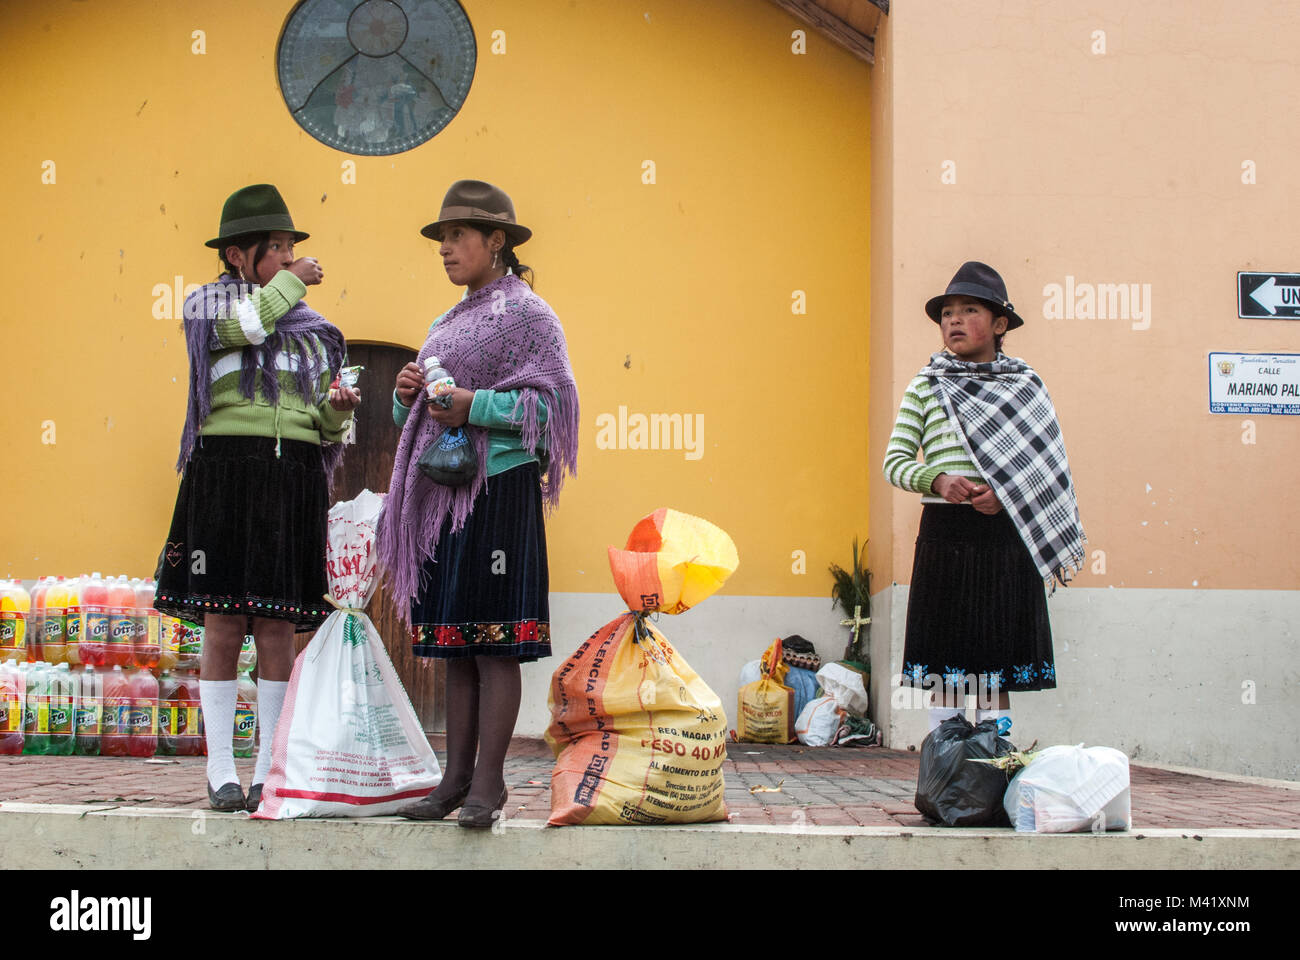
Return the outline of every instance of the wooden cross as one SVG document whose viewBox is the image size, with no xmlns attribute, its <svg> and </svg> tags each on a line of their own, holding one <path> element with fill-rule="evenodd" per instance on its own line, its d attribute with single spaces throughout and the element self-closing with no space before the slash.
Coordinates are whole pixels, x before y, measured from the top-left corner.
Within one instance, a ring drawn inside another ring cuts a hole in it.
<svg viewBox="0 0 1300 960">
<path fill-rule="evenodd" d="M 861 606 L 856 604 L 853 618 L 842 620 L 841 625 L 852 626 L 852 644 L 856 645 L 858 638 L 860 627 L 871 623 L 871 617 L 865 618 L 861 617 Z"/>
</svg>

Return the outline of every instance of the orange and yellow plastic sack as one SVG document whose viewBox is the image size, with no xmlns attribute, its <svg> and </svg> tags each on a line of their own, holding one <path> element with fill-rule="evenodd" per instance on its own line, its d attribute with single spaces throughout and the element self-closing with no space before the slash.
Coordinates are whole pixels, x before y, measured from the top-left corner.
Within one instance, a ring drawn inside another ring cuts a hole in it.
<svg viewBox="0 0 1300 960">
<path fill-rule="evenodd" d="M 703 519 L 664 508 L 639 521 L 622 550 L 608 548 L 615 582 L 630 611 L 597 630 L 553 674 L 549 698 L 552 720 L 545 736 L 557 757 L 553 772 L 551 825 L 681 823 L 717 821 L 726 819 L 722 767 L 726 754 L 727 719 L 721 701 L 647 617 L 654 612 L 678 614 L 714 594 L 739 564 L 735 545 L 725 532 Z"/>
</svg>

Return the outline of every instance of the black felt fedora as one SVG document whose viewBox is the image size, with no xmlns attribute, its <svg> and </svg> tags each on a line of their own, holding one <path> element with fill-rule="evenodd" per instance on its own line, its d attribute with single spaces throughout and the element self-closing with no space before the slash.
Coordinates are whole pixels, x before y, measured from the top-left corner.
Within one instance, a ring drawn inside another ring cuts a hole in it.
<svg viewBox="0 0 1300 960">
<path fill-rule="evenodd" d="M 499 228 L 510 238 L 514 245 L 522 244 L 531 237 L 532 231 L 516 222 L 515 211 L 510 197 L 501 189 L 483 181 L 471 180 L 457 180 L 447 191 L 437 220 L 424 226 L 420 231 L 423 236 L 441 242 L 442 227 L 450 222 L 465 222 L 490 228 Z"/>
<path fill-rule="evenodd" d="M 239 189 L 227 199 L 223 207 L 218 237 L 206 242 L 206 246 L 220 249 L 233 239 L 247 234 L 285 231 L 293 234 L 295 242 L 306 240 L 310 235 L 295 228 L 286 204 L 275 186 L 268 184 L 256 184 Z"/>
<path fill-rule="evenodd" d="M 961 266 L 953 277 L 944 293 L 928 300 L 925 306 L 926 312 L 934 322 L 940 323 L 943 302 L 947 296 L 967 296 L 983 301 L 996 316 L 1006 316 L 1008 320 L 1008 331 L 1020 327 L 1025 321 L 1014 312 L 1014 308 L 1008 297 L 1004 281 L 992 267 L 977 261 L 968 261 Z"/>
</svg>

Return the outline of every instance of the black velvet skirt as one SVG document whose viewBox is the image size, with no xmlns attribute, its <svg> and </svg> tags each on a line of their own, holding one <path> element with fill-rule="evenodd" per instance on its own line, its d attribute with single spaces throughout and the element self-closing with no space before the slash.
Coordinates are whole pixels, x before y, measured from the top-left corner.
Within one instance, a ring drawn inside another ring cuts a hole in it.
<svg viewBox="0 0 1300 960">
<path fill-rule="evenodd" d="M 921 518 L 908 603 L 903 678 L 915 686 L 950 685 L 965 681 L 969 694 L 978 690 L 967 678 L 973 674 L 981 690 L 1028 691 L 1055 688 L 1056 675 L 1044 583 L 1006 510 L 988 517 L 968 505 L 926 504 Z"/>
<path fill-rule="evenodd" d="M 156 608 L 164 613 L 202 624 L 207 614 L 246 615 L 291 621 L 300 631 L 315 629 L 333 609 L 322 598 L 328 590 L 325 561 L 329 495 L 320 446 L 305 442 L 281 439 L 278 459 L 274 437 L 203 436 L 184 471 L 169 532 L 157 565 Z"/>
<path fill-rule="evenodd" d="M 549 579 L 539 467 L 532 462 L 490 477 L 478 496 L 463 529 L 450 533 L 450 518 L 444 522 L 433 559 L 423 564 L 420 595 L 411 603 L 412 650 L 416 656 L 447 659 L 477 656 L 514 657 L 525 663 L 551 655 L 548 594 Z"/>
</svg>

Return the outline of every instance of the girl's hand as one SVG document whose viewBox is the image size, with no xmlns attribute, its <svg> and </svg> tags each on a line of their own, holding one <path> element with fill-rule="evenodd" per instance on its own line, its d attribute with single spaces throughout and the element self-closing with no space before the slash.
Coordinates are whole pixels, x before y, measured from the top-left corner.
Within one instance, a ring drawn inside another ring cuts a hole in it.
<svg viewBox="0 0 1300 960">
<path fill-rule="evenodd" d="M 360 392 L 356 388 L 346 387 L 339 387 L 330 390 L 329 403 L 333 409 L 340 412 L 355 409 L 361 402 Z"/>
<path fill-rule="evenodd" d="M 398 372 L 395 387 L 399 402 L 408 408 L 412 406 L 423 389 L 424 383 L 422 372 L 418 364 L 412 362 L 407 364 Z"/>
<path fill-rule="evenodd" d="M 454 428 L 462 426 L 467 423 L 470 410 L 474 397 L 474 391 L 465 388 L 457 387 L 451 391 L 452 403 L 450 408 L 446 409 L 431 403 L 426 403 L 433 420 L 447 428 Z"/>
<path fill-rule="evenodd" d="M 970 499 L 973 507 L 980 512 L 987 515 L 993 515 L 1002 510 L 1002 505 L 990 487 L 982 484 L 973 488 L 973 495 Z"/>
<path fill-rule="evenodd" d="M 973 493 L 988 488 L 978 487 L 965 477 L 953 476 L 945 473 L 939 475 L 932 483 L 933 491 L 949 503 L 959 504 L 971 499 Z"/>
<path fill-rule="evenodd" d="M 323 276 L 323 271 L 315 258 L 298 258 L 289 265 L 286 269 L 300 279 L 304 284 L 309 286 L 321 283 Z"/>
</svg>

